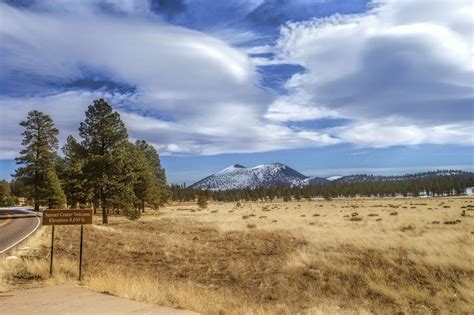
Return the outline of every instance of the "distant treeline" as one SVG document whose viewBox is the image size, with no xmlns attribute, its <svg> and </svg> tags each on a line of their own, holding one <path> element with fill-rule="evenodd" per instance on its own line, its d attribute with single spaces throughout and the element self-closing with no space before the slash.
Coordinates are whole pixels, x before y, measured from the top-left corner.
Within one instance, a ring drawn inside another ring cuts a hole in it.
<svg viewBox="0 0 474 315">
<path fill-rule="evenodd" d="M 318 198 L 316 197 L 328 199 L 340 197 L 381 197 L 412 196 L 416 197 L 422 195 L 433 196 L 460 195 L 464 194 L 465 188 L 474 186 L 474 173 L 460 172 L 459 174 L 449 175 L 425 176 L 414 176 L 410 179 L 398 180 L 375 181 L 371 180 L 367 181 L 352 182 L 336 181 L 312 186 L 294 187 L 284 187 L 280 186 L 264 188 L 263 186 L 255 189 L 237 189 L 217 191 L 202 190 L 190 188 L 183 185 L 172 185 L 170 189 L 171 191 L 171 199 L 174 201 L 191 201 L 195 200 L 197 196 L 204 195 L 216 201 L 234 202 L 241 201 L 273 200 L 278 199 L 285 201 Z"/>
<path fill-rule="evenodd" d="M 430 178 L 436 176 L 466 175 L 467 176 L 472 175 L 474 173 L 460 170 L 437 170 L 435 171 L 431 171 L 400 175 L 393 175 L 389 176 L 383 175 L 377 175 L 363 174 L 344 176 L 334 181 L 339 182 L 351 183 L 355 182 L 376 181 L 378 182 L 383 181 L 391 181 L 414 180 L 426 178 Z"/>
</svg>

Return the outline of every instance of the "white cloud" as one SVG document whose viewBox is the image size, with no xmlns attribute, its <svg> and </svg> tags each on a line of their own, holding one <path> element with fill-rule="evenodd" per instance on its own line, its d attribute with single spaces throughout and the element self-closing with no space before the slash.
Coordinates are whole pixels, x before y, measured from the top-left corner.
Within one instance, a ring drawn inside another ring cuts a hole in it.
<svg viewBox="0 0 474 315">
<path fill-rule="evenodd" d="M 204 115 L 188 117 L 175 121 L 167 121 L 130 112 L 123 108 L 118 107 L 122 118 L 126 125 L 132 140 L 141 139 L 146 139 L 157 147 L 162 154 L 187 154 L 208 155 L 233 152 L 246 153 L 324 145 L 339 143 L 341 141 L 324 133 L 290 128 L 283 125 L 266 122 L 250 108 L 237 104 L 221 104 L 211 116 Z M 93 100 L 99 98 L 105 98 L 112 104 L 120 104 L 129 99 L 130 95 L 105 93 L 101 92 L 81 92 L 73 91 L 48 96 L 32 97 L 0 97 L 0 105 L 2 112 L 0 119 L 0 159 L 11 159 L 19 154 L 22 128 L 17 124 L 25 118 L 28 112 L 34 109 L 39 109 L 52 117 L 60 131 L 60 145 L 64 144 L 66 137 L 71 134 L 77 137 L 79 123 L 84 120 L 84 113 Z"/>
<path fill-rule="evenodd" d="M 165 154 L 213 154 L 237 152 L 254 152 L 348 143 L 366 147 L 379 147 L 428 143 L 455 143 L 472 145 L 473 86 L 472 7 L 461 1 L 448 7 L 444 2 L 414 4 L 414 1 L 377 2 L 375 8 L 365 15 L 339 16 L 289 24 L 283 28 L 276 48 L 267 45 L 240 49 L 233 48 L 228 42 L 238 42 L 254 35 L 225 30 L 215 33 L 226 41 L 203 33 L 169 25 L 149 16 L 148 1 L 122 1 L 109 3 L 118 12 L 129 14 L 125 17 L 107 15 L 89 1 L 73 3 L 48 1 L 38 2 L 34 10 L 23 10 L 0 4 L 1 82 L 12 86 L 23 81 L 38 86 L 36 95 L 28 95 L 15 86 L 21 96 L 1 95 L 0 158 L 11 158 L 18 153 L 21 130 L 18 124 L 30 109 L 36 108 L 52 115 L 61 131 L 62 142 L 68 134 L 75 134 L 87 107 L 95 98 L 104 97 L 120 111 L 133 139 L 145 139 L 153 143 Z M 255 66 L 283 63 L 302 64 L 308 71 L 292 76 L 286 84 L 289 94 L 276 97 L 273 92 L 259 88 L 261 77 Z M 123 93 L 64 91 L 61 85 L 93 76 L 135 87 L 135 92 Z M 317 131 L 290 127 L 285 123 L 322 118 L 346 118 L 354 122 L 349 125 Z M 248 54 L 277 53 L 274 60 L 249 58 Z M 258 6 L 261 1 L 239 1 L 236 5 L 247 4 L 245 11 Z"/>
<path fill-rule="evenodd" d="M 447 124 L 435 126 L 428 125 L 426 126 L 405 121 L 393 121 L 393 119 L 383 120 L 367 122 L 361 122 L 351 125 L 342 127 L 332 128 L 329 132 L 335 136 L 347 142 L 362 147 L 380 148 L 397 145 L 402 146 L 424 144 L 448 144 L 453 143 L 474 146 L 474 126 L 471 124 Z"/>
<path fill-rule="evenodd" d="M 323 106 L 310 106 L 307 97 L 304 96 L 302 92 L 297 95 L 287 96 L 281 96 L 272 103 L 265 115 L 266 118 L 272 121 L 281 122 L 297 121 L 314 120 L 324 118 L 342 117 L 337 112 L 326 108 Z"/>
<path fill-rule="evenodd" d="M 87 78 L 90 72 L 106 76 L 113 81 L 135 86 L 137 90 L 134 94 L 115 94 L 72 92 L 33 96 L 11 97 L 5 96 L 0 99 L 3 116 L 2 127 L 2 157 L 9 158 L 17 150 L 21 132 L 17 125 L 33 107 L 51 114 L 63 132 L 63 136 L 75 132 L 86 108 L 94 98 L 105 97 L 121 111 L 132 137 L 146 139 L 160 145 L 164 153 L 179 153 L 212 154 L 217 153 L 263 151 L 269 149 L 319 144 L 326 139 L 315 134 L 308 135 L 277 124 L 268 124 L 263 117 L 271 97 L 258 87 L 259 76 L 252 61 L 243 53 L 216 39 L 202 33 L 158 23 L 132 19 L 125 22 L 116 18 L 90 12 L 72 15 L 68 13 L 59 14 L 20 10 L 1 4 L 2 26 L 0 33 L 4 55 L 2 59 L 3 80 L 8 80 L 13 73 L 20 72 L 39 77 L 58 84 Z M 161 116 L 166 116 L 169 121 L 164 121 Z M 145 112 L 148 117 L 140 117 Z"/>
<path fill-rule="evenodd" d="M 372 10 L 365 14 L 346 16 L 337 15 L 327 18 L 291 23 L 282 28 L 277 47 L 277 58 L 303 65 L 308 70 L 304 73 L 295 75 L 286 83 L 290 94 L 274 101 L 269 108 L 267 117 L 278 121 L 309 120 L 319 117 L 338 115 L 356 121 L 353 125 L 344 127 L 336 134 L 341 140 L 361 145 L 385 146 L 403 144 L 434 143 L 450 143 L 473 144 L 472 137 L 462 130 L 472 130 L 474 106 L 474 49 L 473 45 L 474 31 L 474 8 L 471 1 L 404 1 L 376 1 Z M 305 110 L 296 115 L 290 108 L 292 103 Z M 410 121 L 410 125 L 399 124 L 401 120 Z M 371 123 L 374 119 L 384 124 Z"/>
</svg>

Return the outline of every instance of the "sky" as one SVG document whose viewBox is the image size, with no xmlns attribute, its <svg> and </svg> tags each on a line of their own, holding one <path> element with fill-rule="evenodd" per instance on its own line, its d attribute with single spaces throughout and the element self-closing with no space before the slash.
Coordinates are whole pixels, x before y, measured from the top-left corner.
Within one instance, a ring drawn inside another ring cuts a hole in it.
<svg viewBox="0 0 474 315">
<path fill-rule="evenodd" d="M 347 175 L 357 173 L 392 174 L 449 168 L 474 170 L 474 2 L 461 0 L 345 0 L 81 0 L 0 0 L 0 178 L 8 178 L 15 168 L 14 160 L 21 148 L 21 128 L 18 124 L 34 108 L 51 115 L 60 131 L 60 144 L 70 135 L 78 136 L 78 127 L 88 106 L 96 98 L 104 98 L 119 112 L 127 127 L 131 140 L 145 139 L 157 147 L 170 183 L 190 183 L 235 163 L 251 166 L 274 162 L 284 163 L 309 176 Z"/>
</svg>

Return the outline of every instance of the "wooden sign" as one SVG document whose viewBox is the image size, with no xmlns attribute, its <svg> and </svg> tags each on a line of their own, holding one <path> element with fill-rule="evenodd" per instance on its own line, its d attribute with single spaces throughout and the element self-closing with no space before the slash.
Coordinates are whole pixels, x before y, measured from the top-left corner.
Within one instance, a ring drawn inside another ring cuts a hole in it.
<svg viewBox="0 0 474 315">
<path fill-rule="evenodd" d="M 52 210 L 46 210 L 43 212 L 43 216 L 42 225 L 77 225 L 92 224 L 93 213 L 92 209 L 56 209 Z"/>
<path fill-rule="evenodd" d="M 79 272 L 79 281 L 83 280 L 82 279 L 82 265 L 83 243 L 83 236 L 84 232 L 83 225 L 86 224 L 92 224 L 93 213 L 93 209 L 56 209 L 52 210 L 44 210 L 42 218 L 43 216 L 42 225 L 52 225 L 51 234 L 51 241 L 50 264 L 50 276 L 52 276 L 53 268 L 54 243 L 55 225 L 81 225 L 80 238 Z"/>
</svg>

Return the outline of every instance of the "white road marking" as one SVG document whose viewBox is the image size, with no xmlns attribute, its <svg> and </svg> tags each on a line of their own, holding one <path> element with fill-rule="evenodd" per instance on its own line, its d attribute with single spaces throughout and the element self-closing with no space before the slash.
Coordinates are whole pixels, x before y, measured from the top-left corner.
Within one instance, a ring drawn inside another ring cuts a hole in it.
<svg viewBox="0 0 474 315">
<path fill-rule="evenodd" d="M 0 250 L 0 254 L 3 253 L 8 250 L 15 246 L 24 240 L 37 230 L 41 222 L 39 218 L 40 217 L 36 217 L 36 218 L 38 221 L 36 226 L 31 232 L 21 239 L 15 243 L 11 245 L 5 249 L 1 251 Z"/>
</svg>

